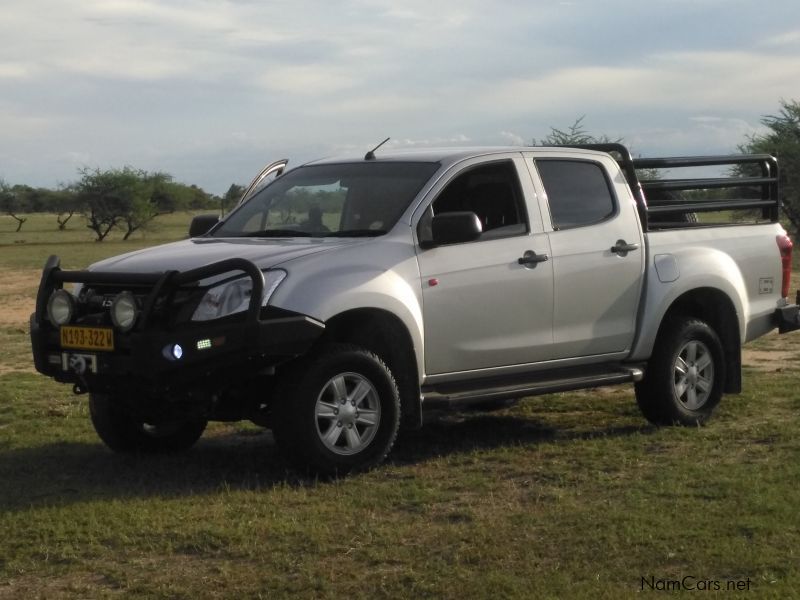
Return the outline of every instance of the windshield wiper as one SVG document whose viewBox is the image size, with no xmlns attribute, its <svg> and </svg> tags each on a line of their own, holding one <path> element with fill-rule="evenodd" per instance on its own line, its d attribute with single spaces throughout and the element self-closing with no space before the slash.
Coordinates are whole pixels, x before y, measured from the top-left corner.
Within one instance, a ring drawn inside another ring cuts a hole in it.
<svg viewBox="0 0 800 600">
<path fill-rule="evenodd" d="M 264 230 L 239 234 L 239 237 L 311 237 L 312 233 L 300 230 L 288 229 L 271 229 L 267 230 Z"/>
<path fill-rule="evenodd" d="M 289 229 L 270 229 L 253 232 L 249 232 L 238 234 L 238 237 L 337 237 L 374 237 L 386 234 L 387 230 L 365 229 L 356 229 L 344 230 L 333 232 L 310 232 L 301 230 Z"/>
<path fill-rule="evenodd" d="M 387 230 L 373 229 L 353 229 L 349 230 L 343 230 L 326 234 L 327 237 L 373 237 L 386 234 Z"/>
</svg>

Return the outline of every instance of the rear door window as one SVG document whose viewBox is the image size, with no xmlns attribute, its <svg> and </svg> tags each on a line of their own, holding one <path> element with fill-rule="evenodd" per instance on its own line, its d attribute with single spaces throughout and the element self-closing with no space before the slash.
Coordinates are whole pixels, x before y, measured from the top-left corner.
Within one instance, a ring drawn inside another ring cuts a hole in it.
<svg viewBox="0 0 800 600">
<path fill-rule="evenodd" d="M 585 226 L 601 222 L 616 215 L 616 202 L 604 169 L 600 164 L 589 161 L 553 159 L 540 159 L 535 162 L 547 195 L 554 231 Z"/>
</svg>

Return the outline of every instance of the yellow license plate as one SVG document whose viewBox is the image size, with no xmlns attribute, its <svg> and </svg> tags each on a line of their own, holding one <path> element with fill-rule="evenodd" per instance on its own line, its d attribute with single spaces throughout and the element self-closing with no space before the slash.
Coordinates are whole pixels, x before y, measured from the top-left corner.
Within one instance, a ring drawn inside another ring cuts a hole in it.
<svg viewBox="0 0 800 600">
<path fill-rule="evenodd" d="M 68 348 L 88 350 L 114 351 L 114 337 L 112 328 L 66 326 L 62 326 L 60 330 L 60 340 L 62 348 Z"/>
</svg>

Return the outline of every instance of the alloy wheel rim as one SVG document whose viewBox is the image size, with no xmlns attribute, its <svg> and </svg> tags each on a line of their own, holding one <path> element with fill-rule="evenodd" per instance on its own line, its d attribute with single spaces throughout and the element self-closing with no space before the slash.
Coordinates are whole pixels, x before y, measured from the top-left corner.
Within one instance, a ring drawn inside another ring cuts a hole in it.
<svg viewBox="0 0 800 600">
<path fill-rule="evenodd" d="M 368 379 L 358 373 L 346 372 L 334 376 L 324 385 L 316 401 L 315 410 L 317 433 L 324 446 L 333 453 L 341 455 L 354 455 L 368 447 L 377 433 L 381 415 L 379 396 L 375 387 Z"/>
<path fill-rule="evenodd" d="M 714 362 L 710 349 L 702 341 L 692 340 L 684 344 L 677 354 L 673 368 L 673 390 L 676 398 L 686 409 L 694 411 L 701 409 L 708 401 L 713 390 L 714 380 Z"/>
</svg>

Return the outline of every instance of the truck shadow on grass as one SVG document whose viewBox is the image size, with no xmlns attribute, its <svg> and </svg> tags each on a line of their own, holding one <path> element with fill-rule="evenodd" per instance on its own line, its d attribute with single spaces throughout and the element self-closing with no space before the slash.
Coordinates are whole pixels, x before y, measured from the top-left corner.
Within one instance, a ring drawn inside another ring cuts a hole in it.
<svg viewBox="0 0 800 600">
<path fill-rule="evenodd" d="M 560 428 L 536 418 L 494 414 L 460 415 L 443 415 L 426 424 L 421 430 L 408 432 L 399 438 L 390 456 L 390 462 L 399 465 L 408 465 L 422 462 L 433 458 L 474 451 L 489 450 L 496 448 L 532 445 L 548 442 L 578 442 L 589 439 L 624 437 L 640 434 L 647 434 L 657 429 L 643 421 L 639 424 L 619 424 L 593 429 L 588 418 L 580 429 L 569 427 Z"/>
<path fill-rule="evenodd" d="M 181 497 L 219 492 L 225 490 L 267 490 L 276 486 L 303 487 L 325 485 L 325 481 L 299 474 L 288 468 L 275 446 L 270 432 L 264 429 L 205 436 L 191 450 L 175 455 L 113 454 L 99 442 L 61 442 L 19 449 L 0 448 L 0 479 L 4 484 L 0 490 L 0 510 L 24 510 L 41 506 L 61 506 L 100 499 Z M 648 426 L 621 425 L 593 430 L 557 430 L 535 419 L 504 415 L 473 415 L 463 418 L 438 420 L 400 438 L 388 460 L 389 467 L 421 464 L 430 459 L 478 450 L 536 444 L 553 441 L 572 442 L 605 437 L 624 437 L 652 432 L 653 428 Z"/>
</svg>

